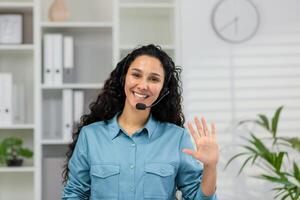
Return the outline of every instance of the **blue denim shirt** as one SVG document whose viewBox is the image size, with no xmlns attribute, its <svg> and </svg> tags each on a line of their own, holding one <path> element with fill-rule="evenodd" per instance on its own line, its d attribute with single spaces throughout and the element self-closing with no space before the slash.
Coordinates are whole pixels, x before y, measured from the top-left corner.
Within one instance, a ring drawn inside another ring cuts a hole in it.
<svg viewBox="0 0 300 200">
<path fill-rule="evenodd" d="M 62 200 L 92 199 L 118 200 L 167 199 L 174 200 L 176 189 L 181 190 L 183 199 L 208 200 L 215 200 L 217 195 L 205 196 L 203 193 L 200 186 L 202 174 L 202 165 L 192 157 L 182 152 L 182 148 L 194 148 L 192 144 L 190 136 L 186 129 L 180 127 L 170 123 L 163 123 L 156 120 L 150 115 L 148 120 L 144 127 L 136 132 L 130 137 L 117 123 L 117 113 L 107 124 L 103 121 L 93 123 L 82 128 L 75 148 L 72 156 L 69 162 L 69 179 L 63 190 Z"/>
</svg>

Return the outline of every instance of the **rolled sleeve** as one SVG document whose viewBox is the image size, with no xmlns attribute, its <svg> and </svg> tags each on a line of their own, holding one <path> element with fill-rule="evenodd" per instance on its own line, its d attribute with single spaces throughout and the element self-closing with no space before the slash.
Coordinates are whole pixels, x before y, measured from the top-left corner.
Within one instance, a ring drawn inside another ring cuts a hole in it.
<svg viewBox="0 0 300 200">
<path fill-rule="evenodd" d="M 86 135 L 83 127 L 80 133 L 73 153 L 70 159 L 68 164 L 69 172 L 68 174 L 69 178 L 63 190 L 62 200 L 84 200 L 89 199 L 90 193 L 90 183 L 91 185 L 89 170 L 90 172 L 90 166 L 87 151 L 87 146 Z"/>
<path fill-rule="evenodd" d="M 185 148 L 190 149 L 195 149 L 192 142 L 191 137 L 187 130 L 185 129 L 184 128 L 184 132 L 181 138 L 180 145 L 179 153 L 180 155 L 180 163 L 176 179 L 177 188 L 182 192 L 182 195 L 183 199 L 192 200 L 217 200 L 216 193 L 212 194 L 211 196 L 207 196 L 202 192 L 202 188 L 200 186 L 202 178 L 203 167 L 202 166 L 198 161 L 191 156 L 186 154 L 181 151 Z"/>
</svg>

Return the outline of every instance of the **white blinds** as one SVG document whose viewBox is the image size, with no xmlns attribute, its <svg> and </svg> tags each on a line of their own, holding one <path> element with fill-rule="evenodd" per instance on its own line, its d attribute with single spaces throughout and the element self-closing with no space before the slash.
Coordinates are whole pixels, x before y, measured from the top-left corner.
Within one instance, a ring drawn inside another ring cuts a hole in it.
<svg viewBox="0 0 300 200">
<path fill-rule="evenodd" d="M 220 134 L 230 131 L 231 124 L 237 120 L 247 118 L 253 118 L 259 113 L 264 113 L 271 117 L 277 107 L 284 105 L 285 107 L 282 113 L 279 128 L 279 134 L 290 135 L 299 135 L 300 127 L 300 33 L 294 32 L 292 33 L 284 33 L 258 37 L 252 41 L 241 45 L 234 45 L 230 48 L 230 52 L 225 52 L 226 56 L 214 55 L 204 56 L 193 62 L 188 63 L 184 68 L 183 76 L 184 90 L 184 102 L 187 119 L 191 119 L 195 115 L 204 115 L 210 121 L 215 121 Z"/>
</svg>

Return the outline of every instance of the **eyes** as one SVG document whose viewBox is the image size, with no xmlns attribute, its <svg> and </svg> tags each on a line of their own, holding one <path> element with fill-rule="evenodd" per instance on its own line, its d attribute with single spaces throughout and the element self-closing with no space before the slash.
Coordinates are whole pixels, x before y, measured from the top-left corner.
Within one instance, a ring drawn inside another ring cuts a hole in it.
<svg viewBox="0 0 300 200">
<path fill-rule="evenodd" d="M 147 79 L 151 81 L 152 82 L 160 82 L 161 81 L 160 78 L 156 77 L 158 76 L 150 75 Z M 134 72 L 130 74 L 132 75 L 132 76 L 137 79 L 142 77 L 142 74 L 135 72 Z"/>
</svg>

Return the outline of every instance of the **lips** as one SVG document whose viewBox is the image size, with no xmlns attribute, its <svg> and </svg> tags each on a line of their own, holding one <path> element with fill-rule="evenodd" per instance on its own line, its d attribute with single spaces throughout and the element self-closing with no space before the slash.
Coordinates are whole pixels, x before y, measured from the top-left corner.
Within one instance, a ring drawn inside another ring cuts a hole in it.
<svg viewBox="0 0 300 200">
<path fill-rule="evenodd" d="M 133 91 L 134 96 L 141 99 L 145 99 L 149 97 L 150 96 L 145 94 L 134 92 Z"/>
</svg>

